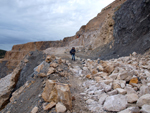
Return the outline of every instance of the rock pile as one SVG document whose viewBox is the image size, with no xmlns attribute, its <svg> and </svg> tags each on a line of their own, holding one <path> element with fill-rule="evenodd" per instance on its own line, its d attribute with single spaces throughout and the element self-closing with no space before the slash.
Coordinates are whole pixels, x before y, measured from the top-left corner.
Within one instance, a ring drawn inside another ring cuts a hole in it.
<svg viewBox="0 0 150 113">
<path fill-rule="evenodd" d="M 140 112 L 149 113 L 150 111 L 150 59 L 150 55 L 148 54 L 142 56 L 138 55 L 134 52 L 130 55 L 130 56 L 118 58 L 119 59 L 113 59 L 105 61 L 97 60 L 93 61 L 89 59 L 85 60 L 82 60 L 83 64 L 83 68 L 76 67 L 70 68 L 71 71 L 84 81 L 81 87 L 86 90 L 80 94 L 82 95 L 84 100 L 87 104 L 87 107 L 93 112 L 99 113 L 116 112 L 123 113 L 136 112 Z"/>
<path fill-rule="evenodd" d="M 109 112 L 128 113 L 133 112 L 140 113 L 138 112 L 149 113 L 150 111 L 150 54 L 148 53 L 144 55 L 139 55 L 134 52 L 129 56 L 125 57 L 121 57 L 117 59 L 113 59 L 105 61 L 99 59 L 95 60 L 86 59 L 88 60 L 82 59 L 80 60 L 82 64 L 78 65 L 77 60 L 74 64 L 66 60 L 53 56 L 47 56 L 45 60 L 41 64 L 34 68 L 33 79 L 36 80 L 40 80 L 41 85 L 41 89 L 37 89 L 40 93 L 33 95 L 37 95 L 36 99 L 40 99 L 38 101 L 39 104 L 34 103 L 29 112 L 35 113 L 40 112 L 47 112 L 55 110 L 59 113 L 60 112 L 72 112 L 74 108 L 74 102 L 79 98 L 83 98 L 79 101 L 83 101 L 85 107 L 92 112 L 97 113 L 109 113 Z M 10 92 L 12 91 L 21 70 L 21 68 L 19 67 L 14 70 L 14 72 L 7 76 L 5 76 L 9 78 L 2 78 L 0 83 L 6 84 L 7 82 L 6 88 L 2 86 L 0 88 L 0 101 L 1 107 L 9 98 Z M 24 94 L 25 89 L 30 89 L 30 85 L 27 80 L 26 84 L 25 84 L 13 93 L 10 99 L 10 103 L 16 103 L 19 96 Z M 78 85 L 80 89 L 74 89 L 81 91 L 78 95 L 70 95 L 74 91 L 72 84 L 70 85 L 71 81 L 70 76 L 73 76 L 73 82 L 75 78 L 81 82 L 74 84 Z M 34 85 L 35 81 L 33 81 L 32 88 Z M 78 111 L 82 112 L 82 109 Z M 8 93 L 9 95 L 5 98 Z M 23 102 L 22 100 L 19 101 Z"/>
<path fill-rule="evenodd" d="M 46 85 L 42 94 L 42 97 L 45 101 L 51 103 L 44 107 L 45 110 L 49 109 L 54 106 L 56 105 L 56 111 L 59 108 L 63 108 L 61 107 L 57 107 L 59 106 L 63 106 L 64 110 L 65 108 L 64 112 L 65 111 L 67 110 L 65 109 L 71 110 L 72 106 L 72 99 L 69 85 L 68 84 L 64 84 L 58 83 L 57 82 L 52 80 L 48 80 L 46 83 Z"/>
<path fill-rule="evenodd" d="M 61 112 L 65 112 L 67 110 L 71 110 L 72 108 L 72 98 L 70 90 L 70 86 L 69 84 L 61 83 L 57 82 L 54 80 L 47 79 L 46 84 L 45 82 L 45 87 L 41 96 L 44 99 L 45 103 L 43 105 L 43 109 L 45 110 L 49 110 L 56 106 L 55 108 L 58 113 Z M 61 77 L 67 77 L 69 72 L 68 72 L 63 69 L 65 67 L 62 65 L 66 64 L 68 68 L 68 65 L 70 65 L 69 61 L 63 60 L 65 59 L 57 58 L 53 55 L 48 55 L 44 61 L 38 66 L 34 69 L 35 71 L 35 76 L 42 77 L 42 78 L 44 77 L 51 78 L 49 77 L 54 75 L 51 75 L 56 73 Z"/>
</svg>

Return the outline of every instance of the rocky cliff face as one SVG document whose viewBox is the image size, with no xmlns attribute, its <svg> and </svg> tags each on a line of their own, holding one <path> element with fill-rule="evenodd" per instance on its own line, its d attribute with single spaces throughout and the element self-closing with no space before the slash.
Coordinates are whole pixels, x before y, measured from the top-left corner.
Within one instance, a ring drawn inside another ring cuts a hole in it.
<svg viewBox="0 0 150 113">
<path fill-rule="evenodd" d="M 115 39 L 114 46 L 114 52 L 119 55 L 121 56 L 124 55 L 128 55 L 133 51 L 135 51 L 139 53 L 143 53 L 149 49 L 150 47 L 150 0 L 128 0 L 128 1 L 124 3 L 120 9 L 115 13 L 115 17 L 114 19 L 115 23 L 114 28 L 114 41 Z M 120 48 L 122 49 L 119 49 Z"/>
<path fill-rule="evenodd" d="M 150 25 L 149 27 L 150 21 L 150 13 L 149 15 L 150 9 L 150 1 L 148 0 L 121 0 L 117 0 L 102 10 L 96 17 L 89 21 L 90 22 L 86 25 L 81 27 L 80 29 L 77 33 L 77 35 L 80 34 L 80 38 L 77 39 L 72 41 L 70 45 L 74 46 L 77 45 L 83 46 L 85 49 L 86 54 L 87 54 L 93 58 L 95 57 L 95 58 L 99 57 L 102 59 L 107 59 L 115 57 L 124 56 L 128 55 L 134 51 L 138 53 L 143 53 L 150 48 L 150 43 L 149 39 L 150 35 Z"/>
<path fill-rule="evenodd" d="M 76 39 L 76 41 L 73 40 L 71 44 L 69 44 L 73 46 L 78 45 L 83 46 L 87 48 L 91 47 L 92 49 L 93 50 L 97 48 L 98 47 L 102 47 L 110 42 L 114 39 L 113 36 L 114 21 L 112 17 L 114 16 L 114 12 L 120 7 L 121 7 L 121 3 L 122 4 L 127 0 L 115 0 L 115 1 L 103 9 L 102 10 L 96 17 L 89 21 L 86 25 L 82 26 L 78 32 L 77 31 L 76 35 L 80 35 L 80 38 Z"/>
</svg>

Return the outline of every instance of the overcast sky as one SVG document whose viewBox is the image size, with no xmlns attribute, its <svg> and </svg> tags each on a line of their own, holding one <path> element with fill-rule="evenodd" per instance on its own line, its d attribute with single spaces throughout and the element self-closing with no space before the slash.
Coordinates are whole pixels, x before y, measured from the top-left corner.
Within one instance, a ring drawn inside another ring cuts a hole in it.
<svg viewBox="0 0 150 113">
<path fill-rule="evenodd" d="M 0 0 L 0 49 L 11 50 L 12 46 L 16 44 L 21 44 L 29 42 L 38 41 L 44 41 L 59 40 L 65 38 L 63 37 L 71 36 L 75 35 L 75 34 L 79 29 L 82 25 L 86 25 L 88 21 L 95 17 L 101 10 L 103 8 L 115 0 Z"/>
</svg>

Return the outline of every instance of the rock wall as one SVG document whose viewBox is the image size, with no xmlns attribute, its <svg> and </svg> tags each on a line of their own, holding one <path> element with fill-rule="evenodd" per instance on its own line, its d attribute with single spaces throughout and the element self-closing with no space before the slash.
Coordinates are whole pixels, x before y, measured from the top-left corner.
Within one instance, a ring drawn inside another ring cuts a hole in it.
<svg viewBox="0 0 150 113">
<path fill-rule="evenodd" d="M 148 0 L 119 0 L 115 0 L 114 2 L 106 7 L 94 18 L 87 23 L 87 25 L 82 26 L 78 32 L 76 33 L 77 37 L 79 35 L 81 36 L 75 40 L 74 40 L 69 44 L 72 46 L 78 45 L 79 46 L 83 46 L 86 54 L 92 58 L 96 58 L 99 57 L 102 59 L 104 59 L 117 58 L 121 56 L 126 56 L 130 54 L 134 51 L 135 51 L 142 54 L 146 52 L 150 47 L 150 17 L 150 13 L 149 15 L 150 9 L 150 1 Z"/>
<path fill-rule="evenodd" d="M 115 1 L 103 9 L 102 10 L 96 17 L 91 20 L 85 25 L 84 24 L 76 34 L 76 36 L 80 35 L 80 37 L 75 40 L 74 39 L 71 43 L 70 41 L 70 46 L 76 46 L 76 45 L 85 47 L 87 52 L 89 48 L 92 50 L 93 50 L 99 47 L 101 48 L 113 41 L 114 37 L 113 36 L 114 20 L 113 19 L 115 11 L 122 6 L 121 5 L 127 0 L 115 0 Z"/>
<path fill-rule="evenodd" d="M 115 22 L 114 29 L 114 39 L 115 37 L 114 49 L 115 53 L 121 56 L 125 55 L 129 55 L 131 52 L 135 51 L 138 53 L 143 53 L 149 49 L 150 47 L 150 0 L 127 0 L 122 6 L 115 14 L 115 19 L 114 17 Z"/>
</svg>

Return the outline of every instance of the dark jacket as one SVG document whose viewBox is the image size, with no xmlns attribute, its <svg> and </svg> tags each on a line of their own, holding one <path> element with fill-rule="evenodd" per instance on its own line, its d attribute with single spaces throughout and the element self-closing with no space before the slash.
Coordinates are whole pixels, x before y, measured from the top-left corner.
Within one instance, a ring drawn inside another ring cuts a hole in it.
<svg viewBox="0 0 150 113">
<path fill-rule="evenodd" d="M 76 50 L 75 49 L 71 49 L 70 53 L 71 55 L 75 55 Z"/>
</svg>

